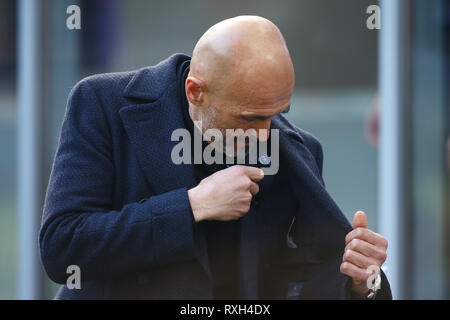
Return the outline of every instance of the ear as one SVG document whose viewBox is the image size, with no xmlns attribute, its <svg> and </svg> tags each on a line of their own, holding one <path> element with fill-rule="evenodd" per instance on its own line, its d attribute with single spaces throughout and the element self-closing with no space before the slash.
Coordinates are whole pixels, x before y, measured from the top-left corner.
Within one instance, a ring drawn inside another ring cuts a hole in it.
<svg viewBox="0 0 450 320">
<path fill-rule="evenodd" d="M 205 98 L 206 86 L 203 81 L 195 77 L 191 76 L 189 76 L 186 80 L 185 86 L 185 90 L 188 101 L 192 104 L 199 107 L 203 105 Z"/>
</svg>

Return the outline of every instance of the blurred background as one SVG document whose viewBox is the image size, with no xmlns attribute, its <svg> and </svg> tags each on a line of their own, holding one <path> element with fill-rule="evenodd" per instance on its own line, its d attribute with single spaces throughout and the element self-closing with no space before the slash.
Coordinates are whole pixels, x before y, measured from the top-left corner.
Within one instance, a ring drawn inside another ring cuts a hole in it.
<svg viewBox="0 0 450 320">
<path fill-rule="evenodd" d="M 400 299 L 450 299 L 450 201 L 449 182 L 450 160 L 450 89 L 450 0 L 342 0 L 259 0 L 237 1 L 195 0 L 191 1 L 95 0 L 0 0 L 0 299 L 52 299 L 58 287 L 44 275 L 37 253 L 37 236 L 44 197 L 69 92 L 76 82 L 91 74 L 131 70 L 155 64 L 176 52 L 190 54 L 196 42 L 206 29 L 221 20 L 238 15 L 251 14 L 263 16 L 273 21 L 285 36 L 296 70 L 296 85 L 288 118 L 298 126 L 314 134 L 322 142 L 325 157 L 324 176 L 328 190 L 350 221 L 355 211 L 363 210 L 368 214 L 369 227 L 387 237 L 390 243 L 386 271 L 393 287 L 394 297 Z M 67 7 L 76 4 L 81 8 L 81 30 L 70 30 L 66 27 Z M 381 6 L 381 29 L 370 30 L 366 24 L 371 14 L 366 11 L 371 4 Z"/>
</svg>

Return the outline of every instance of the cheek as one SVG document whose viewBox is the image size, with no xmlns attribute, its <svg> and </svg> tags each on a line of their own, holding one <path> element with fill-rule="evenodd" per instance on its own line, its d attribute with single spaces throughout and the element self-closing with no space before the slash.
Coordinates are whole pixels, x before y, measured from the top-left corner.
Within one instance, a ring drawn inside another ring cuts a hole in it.
<svg viewBox="0 0 450 320">
<path fill-rule="evenodd" d="M 220 118 L 217 114 L 215 110 L 211 109 L 207 109 L 204 114 L 203 117 L 203 121 L 207 128 L 210 129 L 217 128 L 218 126 L 218 124 L 217 123 Z"/>
<path fill-rule="evenodd" d="M 240 127 L 241 123 L 234 117 L 228 114 L 222 113 L 217 113 L 216 116 L 215 122 L 217 126 L 223 129 L 235 129 Z"/>
</svg>

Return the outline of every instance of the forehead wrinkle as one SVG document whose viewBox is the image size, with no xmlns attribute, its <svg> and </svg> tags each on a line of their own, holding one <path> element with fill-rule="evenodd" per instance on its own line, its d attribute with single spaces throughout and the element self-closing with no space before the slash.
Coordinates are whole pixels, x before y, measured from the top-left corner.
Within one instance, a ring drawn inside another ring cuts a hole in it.
<svg viewBox="0 0 450 320">
<path fill-rule="evenodd" d="M 241 113 L 242 116 L 261 116 L 268 117 L 273 116 L 280 113 L 287 108 L 290 104 L 290 102 L 286 103 L 288 104 L 284 104 L 278 109 L 275 110 L 279 112 L 273 113 L 275 112 L 270 112 L 270 115 L 267 115 L 265 112 L 261 113 L 260 111 L 266 110 L 269 111 L 275 111 L 272 109 L 269 110 L 265 109 L 256 111 L 248 110 L 243 110 Z"/>
<path fill-rule="evenodd" d="M 255 91 L 257 90 L 253 90 L 249 92 L 251 93 L 245 94 L 243 99 L 236 99 L 237 104 L 243 107 L 255 107 L 255 109 L 259 109 L 270 108 L 276 105 L 284 104 L 288 104 L 291 98 L 291 90 L 286 90 L 278 95 L 274 96 L 269 92 L 264 92 L 264 95 L 260 95 Z"/>
</svg>

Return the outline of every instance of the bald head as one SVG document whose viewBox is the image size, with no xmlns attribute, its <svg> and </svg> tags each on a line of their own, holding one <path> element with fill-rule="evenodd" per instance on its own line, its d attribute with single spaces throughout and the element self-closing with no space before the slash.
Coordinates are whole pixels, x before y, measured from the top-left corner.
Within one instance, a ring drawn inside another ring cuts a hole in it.
<svg viewBox="0 0 450 320">
<path fill-rule="evenodd" d="M 278 28 L 270 21 L 264 18 L 256 16 L 240 16 L 219 22 L 206 31 L 195 46 L 192 56 L 190 75 L 202 80 L 209 90 L 217 94 L 230 94 L 238 98 L 239 94 L 247 95 L 256 88 L 264 89 L 264 85 L 272 81 L 286 88 L 292 87 L 294 82 L 294 72 L 290 56 L 284 39 Z"/>
<path fill-rule="evenodd" d="M 208 29 L 195 46 L 190 65 L 190 71 L 185 84 L 186 95 L 189 102 L 189 112 L 192 120 L 202 122 L 203 130 L 212 128 L 221 129 L 223 136 L 226 129 L 252 129 L 269 131 L 271 119 L 289 106 L 295 79 L 293 65 L 284 39 L 278 28 L 271 22 L 265 18 L 254 16 L 241 16 L 222 21 Z"/>
</svg>

